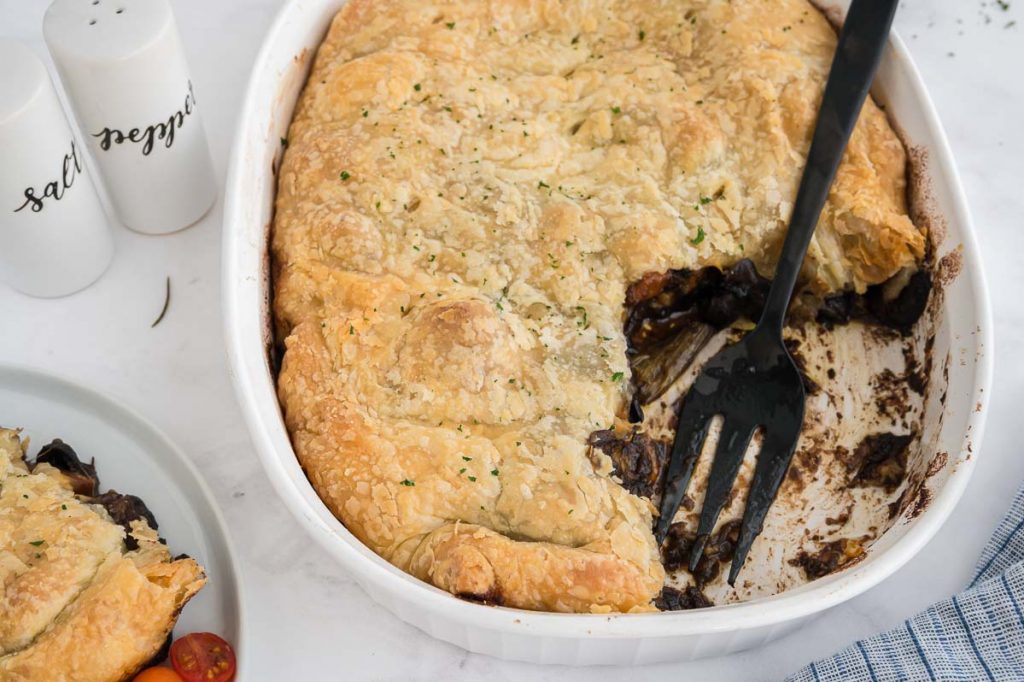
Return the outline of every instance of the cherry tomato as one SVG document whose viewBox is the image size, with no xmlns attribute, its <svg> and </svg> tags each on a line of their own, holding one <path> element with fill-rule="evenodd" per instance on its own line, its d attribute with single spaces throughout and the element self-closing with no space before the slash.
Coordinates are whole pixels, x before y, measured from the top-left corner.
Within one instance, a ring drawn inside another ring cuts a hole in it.
<svg viewBox="0 0 1024 682">
<path fill-rule="evenodd" d="M 174 641 L 170 649 L 170 660 L 174 669 L 185 682 L 229 682 L 234 679 L 236 668 L 236 659 L 233 649 L 225 640 L 215 634 L 203 632 L 188 634 Z"/>
<path fill-rule="evenodd" d="M 182 678 L 171 668 L 161 667 L 152 667 L 142 671 L 133 678 L 133 682 L 182 682 Z"/>
</svg>

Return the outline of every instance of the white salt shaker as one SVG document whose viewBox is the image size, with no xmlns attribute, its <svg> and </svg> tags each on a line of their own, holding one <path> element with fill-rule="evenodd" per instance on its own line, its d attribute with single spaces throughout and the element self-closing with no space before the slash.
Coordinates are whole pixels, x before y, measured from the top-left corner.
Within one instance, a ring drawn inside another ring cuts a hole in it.
<svg viewBox="0 0 1024 682">
<path fill-rule="evenodd" d="M 216 181 L 181 43 L 168 0 L 54 0 L 44 18 L 44 36 L 115 209 L 124 224 L 135 231 L 152 234 L 172 233 L 196 222 L 210 209 L 216 197 Z"/>
<path fill-rule="evenodd" d="M 70 294 L 91 284 L 105 271 L 112 258 L 113 242 L 107 219 L 83 162 L 83 150 L 78 146 L 45 66 L 31 50 L 17 42 L 0 39 L 0 279 L 28 295 L 52 297 Z"/>
</svg>

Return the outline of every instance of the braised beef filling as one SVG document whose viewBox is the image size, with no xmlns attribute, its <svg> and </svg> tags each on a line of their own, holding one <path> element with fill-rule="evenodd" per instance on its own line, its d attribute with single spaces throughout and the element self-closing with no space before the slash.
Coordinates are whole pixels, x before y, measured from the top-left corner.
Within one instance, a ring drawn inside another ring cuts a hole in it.
<svg viewBox="0 0 1024 682">
<path fill-rule="evenodd" d="M 802 567 L 809 579 L 816 579 L 829 574 L 859 558 L 864 554 L 865 549 L 861 540 L 851 539 L 841 539 L 824 544 L 818 552 L 812 553 L 801 551 L 796 558 L 789 561 L 790 565 Z"/>
<path fill-rule="evenodd" d="M 71 446 L 57 438 L 40 450 L 31 466 L 34 467 L 42 463 L 49 464 L 62 472 L 70 481 L 75 494 L 88 499 L 84 501 L 104 507 L 113 521 L 125 528 L 125 544 L 128 551 L 132 551 L 138 548 L 138 543 L 131 534 L 130 522 L 140 519 L 146 520 L 152 529 L 157 530 L 158 526 L 156 519 L 143 501 L 134 495 L 122 495 L 113 490 L 99 494 L 99 482 L 93 459 L 86 465 Z"/>
<path fill-rule="evenodd" d="M 143 501 L 135 495 L 117 493 L 115 490 L 110 490 L 100 495 L 94 497 L 88 502 L 103 506 L 107 511 L 113 521 L 127 528 L 132 520 L 145 519 L 154 530 L 159 528 L 153 515 Z"/>
<path fill-rule="evenodd" d="M 751 261 L 744 260 L 724 271 L 714 268 L 704 268 L 700 270 L 672 270 L 666 273 L 650 273 L 629 287 L 626 296 L 627 315 L 624 330 L 628 345 L 628 354 L 633 377 L 634 403 L 639 406 L 649 403 L 664 393 L 679 377 L 716 332 L 730 325 L 740 318 L 757 319 L 763 307 L 770 281 L 758 275 Z"/>
<path fill-rule="evenodd" d="M 60 439 L 56 439 L 43 447 L 37 455 L 33 466 L 42 463 L 49 464 L 62 472 L 70 481 L 75 494 L 90 497 L 94 496 L 98 493 L 99 481 L 93 459 L 87 464 L 81 461 L 74 449 Z"/>
<path fill-rule="evenodd" d="M 681 590 L 666 585 L 653 603 L 660 611 L 675 611 L 709 607 L 715 605 L 699 589 L 691 586 Z"/>
<path fill-rule="evenodd" d="M 632 376 L 633 395 L 630 407 L 630 422 L 643 422 L 643 407 L 659 397 L 683 374 L 714 334 L 742 319 L 758 320 L 771 282 L 758 274 L 752 262 L 745 258 L 726 270 L 710 267 L 697 270 L 672 270 L 662 273 L 649 273 L 629 287 L 626 294 L 626 318 L 624 330 Z M 796 297 L 789 315 L 816 320 L 827 327 L 859 320 L 906 334 L 923 314 L 932 286 L 932 277 L 926 269 L 905 277 L 898 275 L 888 282 L 871 287 L 862 296 L 848 291 L 825 298 L 808 314 L 807 298 Z M 610 431 L 595 431 L 589 443 L 610 455 L 623 484 L 633 493 L 653 498 L 658 491 L 668 456 L 662 444 L 644 437 L 638 432 L 620 440 Z M 816 394 L 821 388 L 807 376 L 796 341 L 788 345 L 804 376 L 808 394 Z M 888 467 L 885 475 L 890 477 L 895 468 Z M 885 487 L 893 483 L 886 477 Z"/>
<path fill-rule="evenodd" d="M 674 270 L 648 274 L 627 288 L 625 332 L 633 391 L 629 419 L 635 423 L 643 422 L 643 408 L 661 396 L 677 381 L 716 333 L 744 319 L 754 323 L 760 316 L 771 282 L 759 274 L 750 260 L 742 260 L 727 269 Z M 856 320 L 907 336 L 924 312 L 932 287 L 932 277 L 926 268 L 912 274 L 903 273 L 860 294 L 845 291 L 820 300 L 808 295 L 796 296 L 789 312 L 790 325 L 814 321 L 827 329 Z M 638 427 L 624 437 L 611 430 L 594 431 L 588 445 L 612 458 L 613 472 L 631 493 L 653 499 L 660 494 L 672 444 L 648 438 Z M 851 486 L 877 485 L 890 492 L 900 485 L 906 474 L 906 450 L 914 436 L 876 434 L 865 439 L 850 457 Z M 694 608 L 711 604 L 700 590 L 718 576 L 721 564 L 731 560 L 740 523 L 734 521 L 723 525 L 713 536 L 693 576 L 696 586 L 681 592 L 667 586 L 656 602 L 661 609 Z M 802 566 L 810 579 L 825 575 L 864 552 L 858 541 L 842 540 L 827 544 L 817 554 L 802 553 L 792 564 Z M 686 568 L 693 538 L 684 532 L 682 524 L 674 524 L 662 548 L 663 563 L 669 572 Z M 800 364 L 809 396 L 821 390 Z M 790 349 L 799 365 L 802 361 L 797 342 L 790 342 Z M 836 372 L 830 368 L 827 373 L 832 379 Z"/>
<path fill-rule="evenodd" d="M 496 606 L 503 606 L 504 600 L 499 590 L 495 588 L 486 593 L 480 594 L 481 593 L 463 592 L 457 593 L 456 596 L 462 599 L 485 605 Z"/>
<path fill-rule="evenodd" d="M 719 575 L 722 565 L 731 562 L 737 542 L 741 523 L 739 519 L 735 519 L 721 525 L 710 537 L 703 554 L 696 568 L 692 573 L 696 586 L 700 588 L 712 581 Z M 682 569 L 688 570 L 689 554 L 696 537 L 685 530 L 684 524 L 676 523 L 670 527 L 661 549 L 663 564 L 668 572 L 672 572 Z"/>
<path fill-rule="evenodd" d="M 907 449 L 914 439 L 914 434 L 898 435 L 890 433 L 878 433 L 865 437 L 855 450 L 847 465 L 849 470 L 856 472 L 850 485 L 871 485 L 883 487 L 887 492 L 896 491 L 906 475 Z"/>
<path fill-rule="evenodd" d="M 609 456 L 612 462 L 614 475 L 621 479 L 623 487 L 635 495 L 651 498 L 660 490 L 661 479 L 667 467 L 669 444 L 651 438 L 635 428 L 631 433 L 624 437 L 617 436 L 614 430 L 603 430 L 592 433 L 588 440 L 589 446 Z"/>
<path fill-rule="evenodd" d="M 912 274 L 898 291 L 894 291 L 898 282 L 894 280 L 870 287 L 865 294 L 861 295 L 851 292 L 842 292 L 825 298 L 818 311 L 817 320 L 826 325 L 846 324 L 852 320 L 860 320 L 894 330 L 907 336 L 925 311 L 933 285 L 931 273 L 925 268 Z"/>
<path fill-rule="evenodd" d="M 771 281 L 759 274 L 750 259 L 745 259 L 724 270 L 712 267 L 695 270 L 672 270 L 662 273 L 649 273 L 628 288 L 625 301 L 627 313 L 624 331 L 627 341 L 634 393 L 630 417 L 633 422 L 642 421 L 642 407 L 663 394 L 679 377 L 716 332 L 742 319 L 756 321 L 760 316 Z M 923 269 L 908 276 L 899 275 L 884 283 L 869 287 L 866 293 L 843 292 L 812 303 L 808 297 L 796 296 L 789 317 L 814 319 L 827 327 L 859 320 L 907 335 L 924 312 L 932 287 L 932 278 L 927 269 Z"/>
</svg>

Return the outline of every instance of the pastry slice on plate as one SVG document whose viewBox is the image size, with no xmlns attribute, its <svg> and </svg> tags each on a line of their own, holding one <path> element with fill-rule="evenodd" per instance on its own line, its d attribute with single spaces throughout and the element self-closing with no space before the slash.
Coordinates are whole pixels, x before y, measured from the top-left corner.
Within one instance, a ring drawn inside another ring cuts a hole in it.
<svg viewBox="0 0 1024 682">
<path fill-rule="evenodd" d="M 25 459 L 26 444 L 15 430 L 0 429 L 0 679 L 7 681 L 52 680 L 103 682 L 128 679 L 161 652 L 182 608 L 206 582 L 203 570 L 195 560 L 185 556 L 174 559 L 157 534 L 155 519 L 139 498 L 110 491 L 100 495 L 94 466 L 82 463 L 70 447 L 58 440 L 43 449 L 32 464 Z"/>
</svg>

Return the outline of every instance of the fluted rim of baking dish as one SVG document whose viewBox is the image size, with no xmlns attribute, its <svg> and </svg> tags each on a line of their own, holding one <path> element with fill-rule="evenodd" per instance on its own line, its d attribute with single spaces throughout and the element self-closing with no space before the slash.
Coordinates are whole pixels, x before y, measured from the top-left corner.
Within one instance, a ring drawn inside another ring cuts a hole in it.
<svg viewBox="0 0 1024 682">
<path fill-rule="evenodd" d="M 248 150 L 265 148 L 274 122 L 256 115 L 271 97 L 281 97 L 280 83 L 286 74 L 273 63 L 275 46 L 300 25 L 310 31 L 307 3 L 286 3 L 276 16 L 256 58 L 240 112 L 226 182 L 222 266 L 225 337 L 236 394 L 262 465 L 280 498 L 304 528 L 357 579 L 416 606 L 470 626 L 510 633 L 559 638 L 658 638 L 745 630 L 780 624 L 818 613 L 863 593 L 897 571 L 923 548 L 951 514 L 969 482 L 983 434 L 992 377 L 992 313 L 973 225 L 947 138 L 919 73 L 902 40 L 893 32 L 883 61 L 899 65 L 921 107 L 919 113 L 930 136 L 930 164 L 944 171 L 952 214 L 945 216 L 961 228 L 963 276 L 969 279 L 975 328 L 972 332 L 975 364 L 966 426 L 954 468 L 929 505 L 894 543 L 844 570 L 776 595 L 752 601 L 689 611 L 627 614 L 562 614 L 483 605 L 465 601 L 405 573 L 367 548 L 335 518 L 316 494 L 297 461 L 282 422 L 275 384 L 267 364 L 267 328 L 266 251 L 267 225 L 253 225 L 246 213 L 256 201 L 267 198 L 247 193 L 259 182 L 260 165 Z M 319 40 L 294 58 L 297 63 L 310 57 Z M 328 5 L 336 10 L 342 3 L 335 0 L 320 0 L 323 11 Z"/>
</svg>

